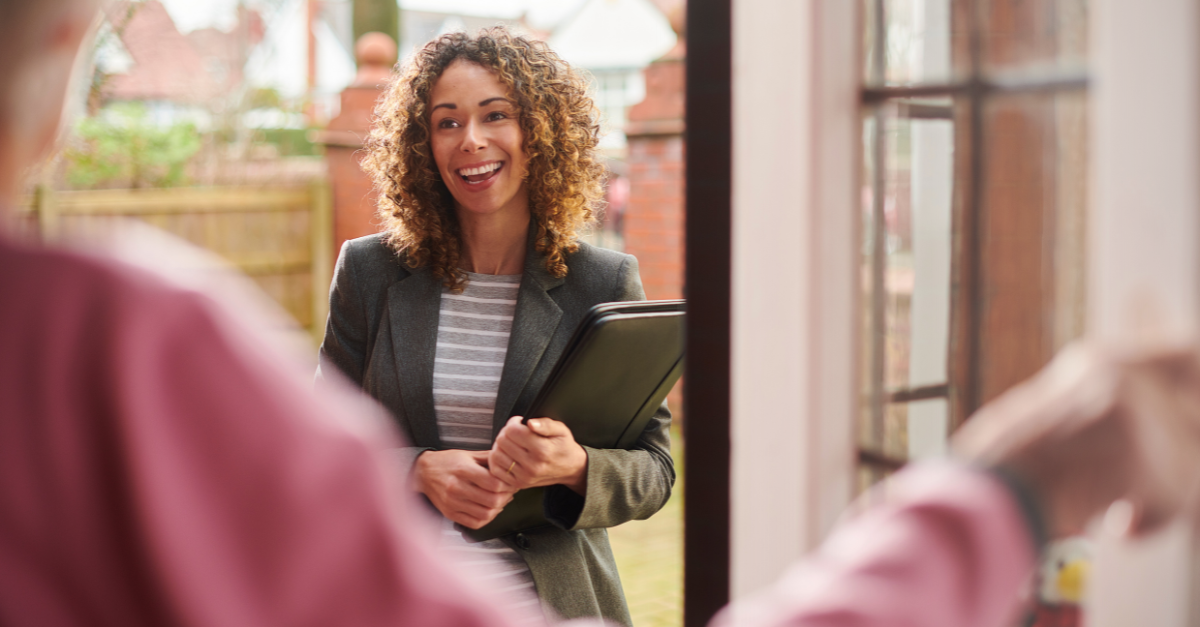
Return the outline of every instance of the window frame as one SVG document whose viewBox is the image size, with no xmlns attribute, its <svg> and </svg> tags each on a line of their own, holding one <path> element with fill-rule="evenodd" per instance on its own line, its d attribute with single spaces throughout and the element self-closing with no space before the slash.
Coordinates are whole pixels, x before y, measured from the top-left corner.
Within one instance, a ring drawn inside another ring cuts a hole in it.
<svg viewBox="0 0 1200 627">
<path fill-rule="evenodd" d="M 859 435 L 858 464 L 881 477 L 906 465 L 909 459 L 888 454 L 882 449 L 887 405 L 943 398 L 947 399 L 949 410 L 947 437 L 984 403 L 981 386 L 983 362 L 981 347 L 985 284 L 982 274 L 984 249 L 983 228 L 988 215 L 983 195 L 988 147 L 985 111 L 992 99 L 1033 94 L 1062 94 L 1089 91 L 1090 76 L 1077 70 L 988 72 L 984 66 L 984 38 L 982 9 L 988 0 L 950 0 L 950 11 L 965 11 L 967 62 L 967 75 L 953 80 L 897 85 L 886 85 L 887 0 L 867 0 L 873 19 L 865 23 L 861 36 L 873 39 L 870 74 L 863 77 L 860 99 L 864 114 L 874 116 L 871 144 L 875 166 L 872 188 L 871 222 L 876 225 L 884 224 L 887 167 L 886 106 L 901 103 L 910 111 L 910 119 L 950 119 L 955 125 L 955 133 L 967 133 L 965 142 L 956 141 L 956 146 L 969 145 L 965 194 L 952 207 L 951 306 L 946 381 L 934 384 L 894 389 L 886 388 L 886 281 L 887 257 L 885 237 L 874 237 L 870 256 L 869 325 L 869 372 L 864 399 L 868 415 L 866 432 Z M 953 97 L 952 105 L 933 105 L 920 99 Z M 960 107 L 966 110 L 966 128 L 961 128 L 954 110 Z"/>
</svg>

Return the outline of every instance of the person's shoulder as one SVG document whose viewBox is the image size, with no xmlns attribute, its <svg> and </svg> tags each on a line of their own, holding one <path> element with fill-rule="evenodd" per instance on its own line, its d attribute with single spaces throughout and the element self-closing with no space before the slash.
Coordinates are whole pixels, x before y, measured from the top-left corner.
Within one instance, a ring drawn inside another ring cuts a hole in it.
<svg viewBox="0 0 1200 627">
<path fill-rule="evenodd" d="M 63 305 L 82 304 L 89 301 L 151 298 L 178 291 L 149 273 L 112 259 L 65 250 L 0 241 L 0 288 L 11 296 Z"/>
<path fill-rule="evenodd" d="M 581 294 L 583 299 L 589 302 L 601 302 L 644 299 L 644 293 L 641 285 L 637 261 L 633 255 L 598 247 L 581 242 L 577 251 L 567 256 L 566 261 L 568 269 L 566 280 L 573 293 Z"/>
<path fill-rule="evenodd" d="M 568 275 L 577 272 L 581 274 L 597 274 L 603 276 L 613 276 L 631 267 L 636 267 L 637 261 L 633 255 L 592 245 L 585 242 L 579 242 L 578 251 L 567 256 Z"/>
<path fill-rule="evenodd" d="M 344 254 L 351 258 L 356 264 L 375 265 L 402 265 L 403 253 L 398 253 L 387 241 L 386 233 L 377 233 L 347 240 L 343 244 Z"/>
<path fill-rule="evenodd" d="M 22 344 L 51 344 L 38 339 L 57 338 L 54 343 L 74 344 L 78 355 L 128 336 L 182 324 L 209 316 L 211 307 L 199 294 L 176 285 L 153 273 L 121 261 L 102 256 L 0 241 L 0 292 L 5 294 L 5 307 L 0 308 L 0 335 L 20 334 Z"/>
<path fill-rule="evenodd" d="M 374 285 L 386 285 L 409 276 L 412 272 L 406 261 L 406 256 L 402 251 L 398 252 L 393 246 L 388 243 L 386 233 L 378 233 L 344 241 L 339 266 L 344 265 L 349 267 L 350 276 L 357 282 Z"/>
</svg>

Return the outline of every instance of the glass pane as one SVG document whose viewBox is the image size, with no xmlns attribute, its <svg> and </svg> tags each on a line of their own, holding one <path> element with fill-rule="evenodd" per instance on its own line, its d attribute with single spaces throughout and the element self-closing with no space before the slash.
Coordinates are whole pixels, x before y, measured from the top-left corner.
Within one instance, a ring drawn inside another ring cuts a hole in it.
<svg viewBox="0 0 1200 627">
<path fill-rule="evenodd" d="M 869 84 L 908 84 L 922 82 L 944 82 L 952 77 L 952 64 L 951 60 L 952 38 L 966 37 L 964 31 L 952 27 L 951 0 L 863 0 L 866 30 L 865 42 L 866 78 Z M 877 23 L 886 25 L 882 31 L 876 28 Z M 882 51 L 876 46 L 883 41 Z"/>
<path fill-rule="evenodd" d="M 890 103 L 865 120 L 864 131 L 863 246 L 864 409 L 859 440 L 865 448 L 904 460 L 908 456 L 906 412 L 902 404 L 881 405 L 884 392 L 946 383 L 950 307 L 951 205 L 954 194 L 954 138 L 953 107 L 944 101 Z"/>
<path fill-rule="evenodd" d="M 949 403 L 945 397 L 907 403 L 906 430 L 907 459 L 916 460 L 942 457 L 947 452 L 948 418 Z"/>
<path fill-rule="evenodd" d="M 1087 214 L 1087 99 L 1083 92 L 990 99 L 984 111 L 984 175 L 981 243 L 983 294 L 979 333 L 982 401 L 989 399 L 1036 372 L 1062 345 L 1083 333 L 1085 325 L 1085 233 Z"/>
<path fill-rule="evenodd" d="M 948 333 L 951 239 L 951 203 L 954 185 L 953 175 L 954 131 L 950 107 L 946 105 L 899 103 L 890 108 L 885 129 L 885 171 L 883 200 L 886 308 L 885 327 L 887 354 L 884 383 L 887 390 L 945 383 Z M 944 119 L 913 119 L 915 107 L 921 107 L 920 114 L 930 116 L 941 110 Z"/>
<path fill-rule="evenodd" d="M 1086 65 L 1089 4 L 1087 0 L 982 0 L 981 17 L 986 27 L 982 29 L 986 70 L 993 71 L 1029 70 L 1035 72 L 1066 71 L 1082 71 Z"/>
</svg>

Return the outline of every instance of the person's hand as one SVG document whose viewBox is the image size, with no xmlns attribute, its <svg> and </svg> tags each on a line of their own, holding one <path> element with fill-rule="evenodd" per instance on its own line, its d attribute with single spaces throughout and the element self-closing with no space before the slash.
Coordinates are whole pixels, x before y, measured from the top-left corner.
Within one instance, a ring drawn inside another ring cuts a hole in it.
<svg viewBox="0 0 1200 627">
<path fill-rule="evenodd" d="M 516 489 L 563 484 L 582 496 L 586 493 L 587 471 L 587 453 L 574 439 L 570 430 L 564 423 L 547 418 L 532 418 L 524 425 L 520 416 L 513 416 L 498 435 L 489 455 L 488 464 L 493 476 Z"/>
<path fill-rule="evenodd" d="M 1135 350 L 1080 344 L 1065 349 L 1044 371 L 982 408 L 954 438 L 955 453 L 969 461 L 1008 471 L 1035 493 L 1053 536 L 1080 533 L 1090 518 L 1122 498 L 1132 504 L 1135 515 L 1129 528 L 1133 533 L 1146 533 L 1169 521 L 1175 514 L 1192 507 L 1200 494 L 1200 355 L 1194 346 Z"/>
<path fill-rule="evenodd" d="M 515 489 L 509 484 L 494 478 L 487 468 L 488 451 L 445 450 L 441 451 L 427 451 L 418 456 L 413 471 L 413 487 L 419 492 L 425 494 L 437 509 L 448 519 L 471 529 L 479 529 L 495 518 L 512 499 Z"/>
</svg>

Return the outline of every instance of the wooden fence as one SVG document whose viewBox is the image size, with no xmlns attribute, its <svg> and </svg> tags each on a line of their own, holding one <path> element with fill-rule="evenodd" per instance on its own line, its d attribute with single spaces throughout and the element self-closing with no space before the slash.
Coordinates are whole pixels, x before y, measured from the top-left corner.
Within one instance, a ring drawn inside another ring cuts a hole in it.
<svg viewBox="0 0 1200 627">
<path fill-rule="evenodd" d="M 17 212 L 18 230 L 45 240 L 55 240 L 61 233 L 85 229 L 88 221 L 115 217 L 136 218 L 221 256 L 257 282 L 265 292 L 277 301 L 318 343 L 323 333 L 332 268 L 332 201 L 328 180 L 316 179 L 306 187 L 262 188 L 237 187 L 110 190 L 54 192 L 40 187 Z"/>
</svg>

